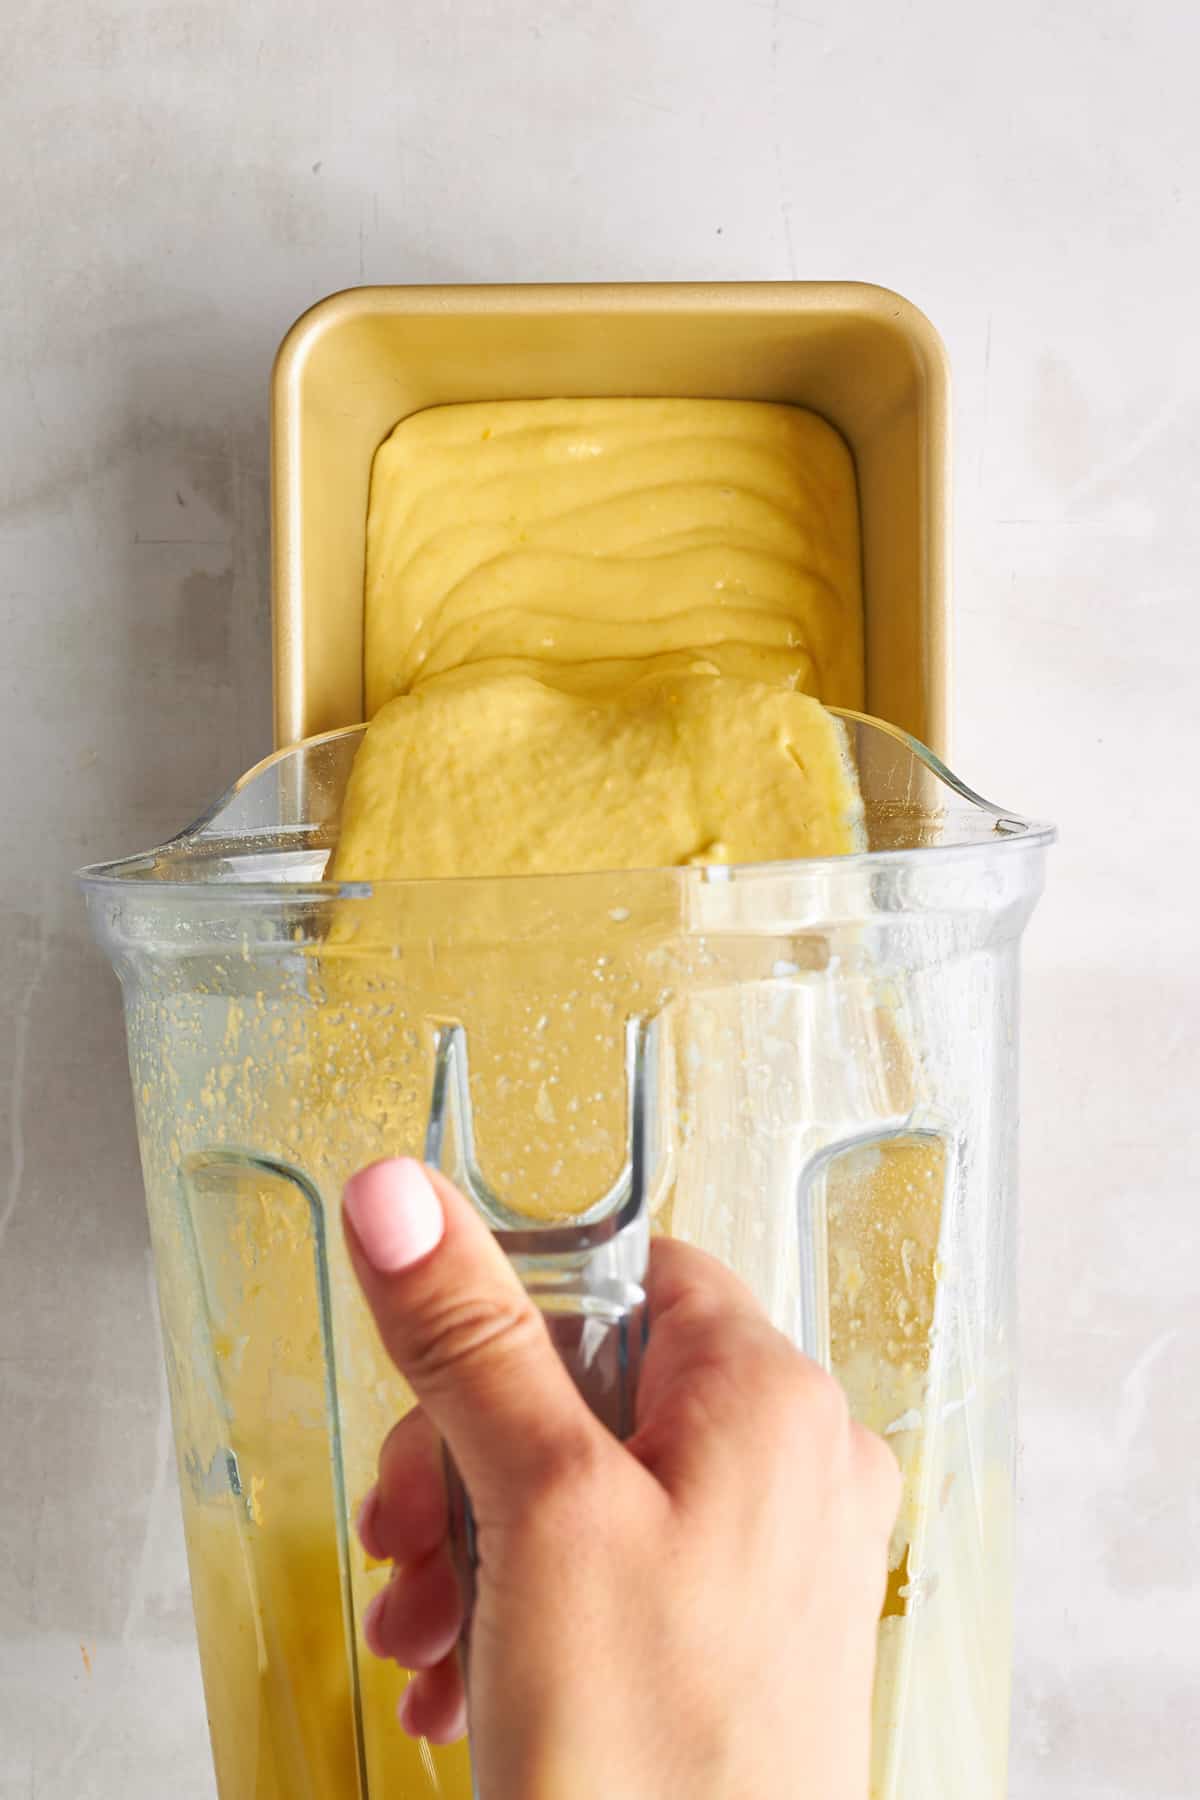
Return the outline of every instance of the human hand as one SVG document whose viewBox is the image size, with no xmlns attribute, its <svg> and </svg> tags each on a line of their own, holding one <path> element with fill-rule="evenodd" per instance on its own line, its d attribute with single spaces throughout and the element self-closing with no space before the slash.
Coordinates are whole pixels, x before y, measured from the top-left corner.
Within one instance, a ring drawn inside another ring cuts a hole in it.
<svg viewBox="0 0 1200 1800">
<path fill-rule="evenodd" d="M 456 1650 L 463 1605 L 450 1558 L 441 1440 L 447 1444 L 473 1501 L 479 1559 L 467 1674 L 474 1769 L 485 1800 L 859 1800 L 868 1792 L 870 1698 L 890 1532 L 899 1503 L 900 1474 L 887 1446 L 850 1420 L 841 1388 L 771 1326 L 748 1290 L 719 1263 L 683 1243 L 655 1240 L 649 1272 L 650 1337 L 640 1377 L 635 1435 L 621 1445 L 590 1414 L 554 1350 L 542 1319 L 484 1222 L 445 1178 L 406 1159 L 373 1164 L 347 1184 L 343 1212 L 350 1255 L 388 1351 L 420 1402 L 389 1434 L 359 1524 L 366 1550 L 397 1565 L 363 1624 L 371 1649 L 415 1671 L 401 1702 L 401 1723 L 411 1734 L 448 1742 L 466 1729 L 465 1688 Z"/>
</svg>

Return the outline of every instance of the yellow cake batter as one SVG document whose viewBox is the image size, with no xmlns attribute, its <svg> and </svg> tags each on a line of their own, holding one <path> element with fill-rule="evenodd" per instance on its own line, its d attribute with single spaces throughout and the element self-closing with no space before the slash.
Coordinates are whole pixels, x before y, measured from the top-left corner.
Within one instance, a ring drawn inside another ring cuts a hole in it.
<svg viewBox="0 0 1200 1800">
<path fill-rule="evenodd" d="M 352 771 L 332 874 L 339 881 L 568 873 L 720 863 L 731 864 L 839 854 L 861 847 L 861 805 L 840 722 L 805 694 L 710 672 L 648 675 L 603 698 L 566 693 L 525 675 L 484 675 L 463 683 L 437 683 L 389 701 L 370 723 Z"/>
<path fill-rule="evenodd" d="M 863 651 L 857 500 L 853 463 L 843 439 L 817 415 L 788 405 L 720 400 L 612 398 L 514 401 L 439 407 L 403 419 L 375 456 L 368 521 L 365 600 L 365 693 L 368 718 L 395 695 L 452 670 L 530 673 L 575 692 L 619 689 L 640 672 L 690 666 L 698 653 L 723 673 L 799 687 L 833 705 L 862 707 Z"/>
</svg>

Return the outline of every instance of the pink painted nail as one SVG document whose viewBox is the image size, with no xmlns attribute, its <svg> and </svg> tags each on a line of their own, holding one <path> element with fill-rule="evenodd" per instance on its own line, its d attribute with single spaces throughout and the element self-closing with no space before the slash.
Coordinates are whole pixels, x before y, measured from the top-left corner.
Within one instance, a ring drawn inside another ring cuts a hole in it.
<svg viewBox="0 0 1200 1800">
<path fill-rule="evenodd" d="M 445 1219 L 439 1199 L 422 1165 L 411 1157 L 378 1161 L 352 1177 L 344 1191 L 344 1209 L 366 1258 L 377 1272 L 387 1274 L 403 1271 L 430 1254 L 442 1239 Z"/>
</svg>

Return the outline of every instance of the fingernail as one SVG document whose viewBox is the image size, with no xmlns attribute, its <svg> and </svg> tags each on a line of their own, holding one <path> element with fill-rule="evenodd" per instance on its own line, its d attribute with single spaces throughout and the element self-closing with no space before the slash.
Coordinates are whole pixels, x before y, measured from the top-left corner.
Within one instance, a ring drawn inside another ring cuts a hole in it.
<svg viewBox="0 0 1200 1800">
<path fill-rule="evenodd" d="M 393 1273 L 406 1269 L 430 1254 L 442 1238 L 445 1223 L 440 1201 L 421 1164 L 410 1157 L 377 1162 L 352 1177 L 344 1191 L 344 1209 L 368 1262 L 380 1273 Z"/>
<path fill-rule="evenodd" d="M 369 1602 L 362 1615 L 362 1635 L 369 1649 L 377 1656 L 383 1657 L 386 1653 L 380 1646 L 378 1639 L 378 1631 L 387 1598 L 388 1589 L 384 1587 Z"/>
</svg>

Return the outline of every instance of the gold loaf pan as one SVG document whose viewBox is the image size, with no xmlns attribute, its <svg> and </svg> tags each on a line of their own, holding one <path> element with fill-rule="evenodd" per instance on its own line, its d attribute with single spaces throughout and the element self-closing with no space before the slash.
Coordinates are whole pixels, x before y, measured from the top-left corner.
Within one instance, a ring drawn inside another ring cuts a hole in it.
<svg viewBox="0 0 1200 1800">
<path fill-rule="evenodd" d="M 861 514 L 868 709 L 916 735 L 942 756 L 949 752 L 949 486 L 948 371 L 943 345 L 924 315 L 895 293 L 859 282 L 722 284 L 369 287 L 348 290 L 319 302 L 295 323 L 280 346 L 272 378 L 272 547 L 276 745 L 362 719 L 362 637 L 365 531 L 371 460 L 399 419 L 433 404 L 564 396 L 677 396 L 768 400 L 810 407 L 839 429 L 855 457 Z"/>
</svg>

